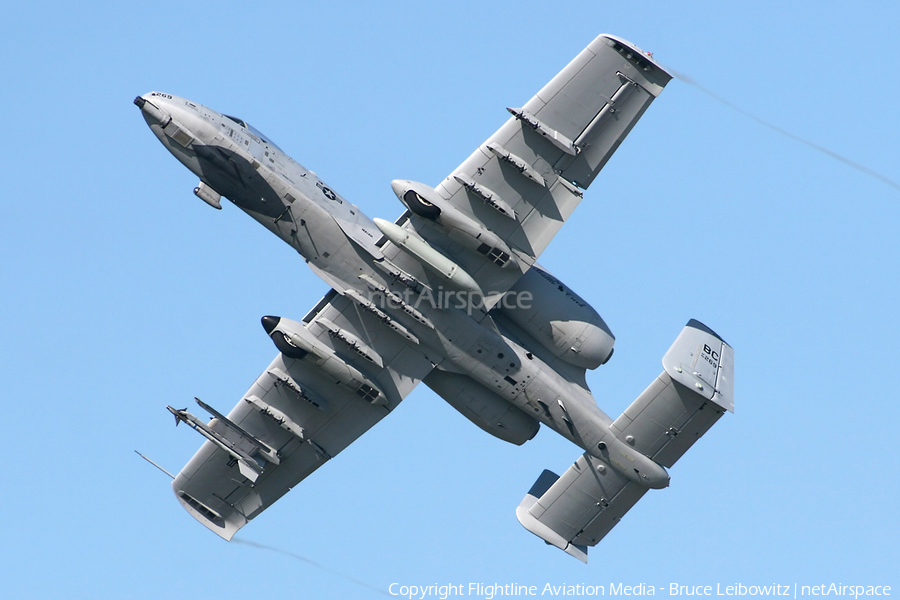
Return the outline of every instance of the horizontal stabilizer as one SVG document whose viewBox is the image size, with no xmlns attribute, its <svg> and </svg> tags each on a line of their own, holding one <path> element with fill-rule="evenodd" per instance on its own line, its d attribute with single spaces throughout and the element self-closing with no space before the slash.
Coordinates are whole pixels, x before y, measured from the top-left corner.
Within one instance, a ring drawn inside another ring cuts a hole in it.
<svg viewBox="0 0 900 600">
<path fill-rule="evenodd" d="M 585 453 L 560 477 L 545 469 L 516 510 L 517 518 L 524 527 L 539 537 L 583 562 L 587 562 L 588 547 L 596 545 L 619 521 L 622 517 L 649 489 L 630 481 L 601 461 Z"/>
<path fill-rule="evenodd" d="M 664 467 L 670 467 L 728 410 L 733 410 L 733 349 L 714 332 L 697 321 L 691 319 L 663 359 L 664 371 L 610 427 L 618 439 Z M 543 472 L 516 510 L 517 518 L 524 527 L 547 542 L 587 563 L 587 548 L 596 545 L 644 495 L 649 489 L 626 478 L 601 460 L 585 453 L 560 477 L 549 471 Z"/>
<path fill-rule="evenodd" d="M 663 466 L 670 467 L 728 410 L 733 412 L 733 349 L 711 330 L 698 321 L 691 320 L 678 337 L 663 359 L 664 371 L 611 426 L 616 437 Z"/>
</svg>

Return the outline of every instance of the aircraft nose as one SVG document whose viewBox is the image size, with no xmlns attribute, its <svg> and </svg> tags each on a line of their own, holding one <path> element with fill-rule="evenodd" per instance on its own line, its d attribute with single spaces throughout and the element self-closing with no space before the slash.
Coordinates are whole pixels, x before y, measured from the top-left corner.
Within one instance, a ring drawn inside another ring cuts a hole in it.
<svg viewBox="0 0 900 600">
<path fill-rule="evenodd" d="M 171 120 L 171 115 L 167 112 L 143 96 L 139 96 L 134 99 L 134 103 L 140 110 L 149 124 L 158 124 L 164 128 Z"/>
</svg>

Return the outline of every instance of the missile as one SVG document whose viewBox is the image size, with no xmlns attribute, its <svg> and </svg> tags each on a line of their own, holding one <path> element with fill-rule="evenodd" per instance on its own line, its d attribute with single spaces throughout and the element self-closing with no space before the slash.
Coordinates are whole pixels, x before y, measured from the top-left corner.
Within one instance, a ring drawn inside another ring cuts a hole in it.
<svg viewBox="0 0 900 600">
<path fill-rule="evenodd" d="M 344 291 L 344 296 L 356 302 L 361 309 L 375 317 L 380 322 L 391 330 L 417 346 L 420 342 L 419 338 L 409 331 L 406 327 L 383 311 L 372 301 L 366 298 L 355 289 L 350 288 Z"/>
<path fill-rule="evenodd" d="M 226 430 L 232 435 L 222 434 L 203 422 L 185 409 L 175 409 L 171 406 L 167 406 L 168 411 L 173 414 L 176 420 L 176 424 L 183 422 L 202 435 L 212 443 L 231 456 L 238 464 L 239 472 L 252 483 L 256 482 L 263 469 L 257 461 L 249 454 L 238 447 L 237 443 L 243 436 L 237 435 L 238 439 L 233 439 L 235 433 L 227 427 L 231 422 L 226 420 Z"/>
<path fill-rule="evenodd" d="M 256 447 L 256 452 L 262 456 L 265 460 L 275 465 L 280 465 L 280 459 L 276 450 L 272 447 L 238 425 L 198 398 L 194 399 L 199 405 L 222 423 L 228 430 L 237 434 L 242 440 L 246 440 L 251 444 Z"/>
<path fill-rule="evenodd" d="M 453 177 L 458 183 L 481 199 L 486 204 L 504 216 L 517 221 L 517 216 L 511 206 L 490 189 L 480 184 L 464 173 L 457 173 Z"/>
<path fill-rule="evenodd" d="M 409 304 L 400 296 L 394 293 L 385 286 L 367 274 L 361 274 L 358 277 L 365 282 L 370 289 L 377 293 L 382 294 L 389 301 L 391 305 L 398 307 L 421 324 L 431 329 L 435 329 L 433 323 L 423 314 L 413 306 Z M 319 324 L 327 320 L 323 319 L 319 319 Z"/>
<path fill-rule="evenodd" d="M 390 241 L 406 252 L 424 267 L 460 289 L 482 295 L 481 289 L 472 277 L 458 265 L 446 257 L 423 240 L 393 223 L 375 217 L 374 222 Z"/>
<path fill-rule="evenodd" d="M 310 360 L 318 366 L 324 375 L 347 387 L 364 399 L 374 405 L 387 405 L 387 398 L 377 385 L 358 370 L 336 354 L 334 350 L 320 341 L 302 324 L 289 319 L 266 315 L 262 320 L 262 325 L 280 352 L 287 357 L 299 360 Z"/>
</svg>

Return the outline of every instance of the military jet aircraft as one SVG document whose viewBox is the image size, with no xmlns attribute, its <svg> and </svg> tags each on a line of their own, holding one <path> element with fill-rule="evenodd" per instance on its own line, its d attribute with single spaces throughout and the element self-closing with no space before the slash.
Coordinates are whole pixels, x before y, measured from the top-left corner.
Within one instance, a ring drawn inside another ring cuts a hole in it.
<svg viewBox="0 0 900 600">
<path fill-rule="evenodd" d="M 670 467 L 733 405 L 733 349 L 708 327 L 691 319 L 663 358 L 663 373 L 614 421 L 599 408 L 586 384 L 585 373 L 609 361 L 615 339 L 606 323 L 586 301 L 537 263 L 539 256 L 582 199 L 583 193 L 671 77 L 651 56 L 623 39 L 601 34 L 522 108 L 508 108 L 512 116 L 437 187 L 396 179 L 391 187 L 406 209 L 397 221 L 373 220 L 243 120 L 167 93 L 153 92 L 134 99 L 148 125 L 164 147 L 200 179 L 193 193 L 217 210 L 225 197 L 299 252 L 331 289 L 302 320 L 262 316 L 262 326 L 279 352 L 227 416 L 197 400 L 213 417 L 208 423 L 185 410 L 167 409 L 207 439 L 172 483 L 178 502 L 199 522 L 226 540 L 393 410 L 421 381 L 483 430 L 512 444 L 525 444 L 543 424 L 576 444 L 584 452 L 562 476 L 544 470 L 515 512 L 522 525 L 543 540 L 586 562 L 588 553 L 648 490 L 667 487 Z"/>
</svg>

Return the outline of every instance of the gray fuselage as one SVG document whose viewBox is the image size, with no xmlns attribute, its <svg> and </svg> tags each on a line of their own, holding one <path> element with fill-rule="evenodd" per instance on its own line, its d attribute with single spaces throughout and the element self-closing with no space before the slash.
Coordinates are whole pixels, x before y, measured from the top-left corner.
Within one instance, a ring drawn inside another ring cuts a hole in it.
<svg viewBox="0 0 900 600">
<path fill-rule="evenodd" d="M 174 156 L 199 177 L 208 194 L 224 196 L 300 253 L 315 272 L 340 293 L 352 290 L 362 296 L 372 295 L 364 279 L 374 280 L 401 297 L 410 298 L 410 291 L 387 273 L 380 247 L 381 231 L 371 219 L 279 149 L 273 142 L 238 118 L 229 117 L 177 96 L 154 92 L 135 99 L 153 133 Z M 657 488 L 668 486 L 669 476 L 661 466 L 616 438 L 609 428 L 611 420 L 598 406 L 582 380 L 562 374 L 536 353 L 507 336 L 490 314 L 461 307 L 419 302 L 415 306 L 431 323 L 427 326 L 400 308 L 387 303 L 383 310 L 412 333 L 428 351 L 436 368 L 455 373 L 462 373 L 642 486 Z"/>
</svg>

